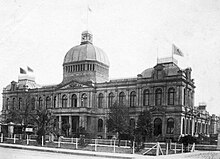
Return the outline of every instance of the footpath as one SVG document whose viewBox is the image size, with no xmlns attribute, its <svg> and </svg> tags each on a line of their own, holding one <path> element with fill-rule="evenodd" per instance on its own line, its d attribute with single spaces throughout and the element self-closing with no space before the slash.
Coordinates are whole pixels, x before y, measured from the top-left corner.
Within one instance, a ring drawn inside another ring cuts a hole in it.
<svg viewBox="0 0 220 159">
<path fill-rule="evenodd" d="M 58 148 L 40 147 L 36 146 L 24 145 L 12 144 L 0 143 L 0 147 L 4 147 L 18 149 L 30 150 L 37 151 L 51 152 L 58 153 L 70 154 L 75 155 L 88 156 L 92 156 L 106 158 L 104 157 L 111 158 L 116 158 L 121 159 L 119 158 L 126 159 L 141 159 L 146 158 L 146 156 L 135 154 L 127 154 L 117 153 L 99 152 L 92 151 L 76 150 L 66 149 Z M 149 158 L 152 158 L 154 156 L 149 156 Z"/>
<path fill-rule="evenodd" d="M 206 158 L 214 155 L 214 156 L 218 157 L 216 156 L 220 157 L 220 151 L 215 152 L 205 151 L 197 151 L 189 153 L 177 154 L 168 155 L 152 156 L 147 156 L 136 154 L 129 154 L 117 153 L 99 152 L 92 151 L 76 150 L 66 149 L 58 148 L 40 147 L 36 146 L 24 145 L 12 144 L 0 143 L 0 147 L 12 148 L 17 149 L 31 150 L 35 151 L 59 153 L 70 154 L 75 155 L 88 156 L 92 156 L 104 158 L 116 158 L 121 159 L 119 158 L 126 159 L 149 159 L 147 158 L 154 159 L 194 159 L 192 158 L 201 159 Z"/>
</svg>

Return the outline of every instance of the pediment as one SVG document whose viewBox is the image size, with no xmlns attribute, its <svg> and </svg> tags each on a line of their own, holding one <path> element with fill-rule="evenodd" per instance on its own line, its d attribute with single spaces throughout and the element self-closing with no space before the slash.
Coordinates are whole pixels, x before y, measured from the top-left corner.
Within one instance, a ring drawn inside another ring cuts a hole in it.
<svg viewBox="0 0 220 159">
<path fill-rule="evenodd" d="M 155 106 L 151 108 L 150 111 L 154 114 L 164 114 L 165 112 L 165 108 L 164 108 L 161 106 Z"/>
<path fill-rule="evenodd" d="M 62 84 L 58 85 L 57 89 L 71 89 L 86 88 L 92 88 L 93 86 L 93 84 L 81 83 L 77 81 L 72 81 L 65 83 L 60 83 Z"/>
<path fill-rule="evenodd" d="M 164 66 L 162 64 L 158 64 L 153 68 L 156 70 L 161 70 L 159 71 L 163 70 Z"/>
</svg>

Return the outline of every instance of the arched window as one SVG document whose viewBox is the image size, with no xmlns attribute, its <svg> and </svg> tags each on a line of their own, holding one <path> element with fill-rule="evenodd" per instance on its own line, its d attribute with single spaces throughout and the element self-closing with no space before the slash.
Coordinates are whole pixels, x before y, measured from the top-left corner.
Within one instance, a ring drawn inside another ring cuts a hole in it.
<svg viewBox="0 0 220 159">
<path fill-rule="evenodd" d="M 189 132 L 189 121 L 190 120 L 186 119 L 186 129 L 185 133 L 188 134 Z"/>
<path fill-rule="evenodd" d="M 102 132 L 103 130 L 103 120 L 102 119 L 98 119 L 98 132 Z"/>
<path fill-rule="evenodd" d="M 186 104 L 186 88 L 184 88 L 184 98 L 183 96 L 184 107 Z"/>
<path fill-rule="evenodd" d="M 143 105 L 145 106 L 149 105 L 149 90 L 144 90 L 143 95 Z"/>
<path fill-rule="evenodd" d="M 201 133 L 201 123 L 198 123 L 198 133 Z"/>
<path fill-rule="evenodd" d="M 174 132 L 174 119 L 173 118 L 169 118 L 167 121 L 167 134 L 173 134 Z"/>
<path fill-rule="evenodd" d="M 135 107 L 136 103 L 136 91 L 135 93 L 134 91 L 130 93 L 130 107 Z"/>
<path fill-rule="evenodd" d="M 160 118 L 156 118 L 154 121 L 154 135 L 157 136 L 161 134 L 162 134 L 162 120 Z"/>
<path fill-rule="evenodd" d="M 162 91 L 159 87 L 157 90 L 156 88 L 155 95 L 155 105 L 161 105 L 162 103 Z"/>
<path fill-rule="evenodd" d="M 35 108 L 35 98 L 32 98 L 31 101 L 31 110 L 34 110 Z"/>
<path fill-rule="evenodd" d="M 68 96 L 64 95 L 62 97 L 62 107 L 65 108 L 67 107 L 67 97 Z"/>
<path fill-rule="evenodd" d="M 119 97 L 119 105 L 121 106 L 125 104 L 125 96 L 124 92 L 120 92 Z"/>
<path fill-rule="evenodd" d="M 188 96 L 187 100 L 188 98 L 187 103 L 189 107 L 190 105 L 190 100 L 191 96 L 190 93 L 190 89 L 188 92 Z"/>
<path fill-rule="evenodd" d="M 84 94 L 82 94 L 81 99 L 81 107 L 87 107 L 87 96 L 84 92 Z"/>
<path fill-rule="evenodd" d="M 192 133 L 192 120 L 189 120 L 190 124 L 189 122 L 189 132 L 191 136 Z M 204 131 L 204 133 L 205 133 L 205 132 Z"/>
<path fill-rule="evenodd" d="M 183 118 L 182 130 L 182 134 L 185 134 L 185 119 Z"/>
<path fill-rule="evenodd" d="M 113 93 L 109 93 L 108 100 L 108 106 L 110 107 L 114 106 L 113 105 L 114 94 Z"/>
<path fill-rule="evenodd" d="M 130 121 L 130 127 L 133 129 L 135 129 L 135 119 L 131 118 Z"/>
<path fill-rule="evenodd" d="M 8 110 L 9 108 L 9 98 L 7 98 L 6 101 L 5 105 L 5 109 Z"/>
<path fill-rule="evenodd" d="M 21 109 L 22 103 L 22 98 L 19 98 L 18 103 L 18 109 Z"/>
<path fill-rule="evenodd" d="M 51 107 L 51 100 L 49 96 L 47 97 L 46 98 L 46 109 L 47 109 Z"/>
<path fill-rule="evenodd" d="M 57 100 L 56 96 L 54 96 L 53 101 L 53 107 L 56 108 L 56 104 Z"/>
<path fill-rule="evenodd" d="M 168 91 L 168 105 L 174 105 L 174 95 L 175 91 L 174 88 L 169 88 Z"/>
<path fill-rule="evenodd" d="M 194 129 L 194 133 L 197 133 L 197 122 L 195 120 Z"/>
<path fill-rule="evenodd" d="M 40 108 L 44 107 L 43 106 L 43 100 L 40 96 L 38 100 L 39 109 Z"/>
<path fill-rule="evenodd" d="M 76 94 L 73 94 L 71 98 L 71 107 L 77 107 L 77 98 Z"/>
<path fill-rule="evenodd" d="M 15 108 L 15 98 L 13 98 L 12 103 L 12 108 L 10 109 L 14 110 Z"/>
<path fill-rule="evenodd" d="M 102 108 L 103 106 L 103 101 L 104 97 L 102 93 L 101 92 L 98 96 L 98 108 Z"/>
</svg>

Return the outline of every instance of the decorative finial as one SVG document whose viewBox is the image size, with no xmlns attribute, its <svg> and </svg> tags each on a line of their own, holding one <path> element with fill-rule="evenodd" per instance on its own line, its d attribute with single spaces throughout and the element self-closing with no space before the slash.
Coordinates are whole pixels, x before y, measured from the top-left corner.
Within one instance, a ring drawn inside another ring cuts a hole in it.
<svg viewBox="0 0 220 159">
<path fill-rule="evenodd" d="M 81 36 L 82 34 L 81 39 L 81 45 L 90 43 L 91 44 L 92 44 L 93 38 L 93 36 L 91 32 L 87 30 L 87 31 L 82 32 Z"/>
</svg>

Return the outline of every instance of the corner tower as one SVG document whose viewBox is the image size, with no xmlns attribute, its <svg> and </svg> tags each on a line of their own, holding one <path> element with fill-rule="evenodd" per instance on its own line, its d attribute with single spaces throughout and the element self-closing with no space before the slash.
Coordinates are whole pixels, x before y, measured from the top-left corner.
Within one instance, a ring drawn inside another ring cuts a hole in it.
<svg viewBox="0 0 220 159">
<path fill-rule="evenodd" d="M 63 82 L 65 83 L 74 80 L 81 82 L 85 82 L 92 81 L 98 83 L 104 82 L 109 80 L 109 61 L 107 56 L 103 50 L 93 45 L 93 37 L 92 33 L 88 31 L 84 31 L 81 35 L 81 44 L 76 46 L 72 48 L 66 53 L 63 64 Z"/>
</svg>

